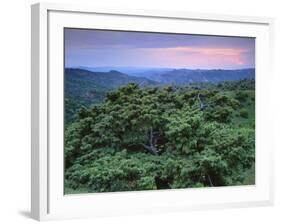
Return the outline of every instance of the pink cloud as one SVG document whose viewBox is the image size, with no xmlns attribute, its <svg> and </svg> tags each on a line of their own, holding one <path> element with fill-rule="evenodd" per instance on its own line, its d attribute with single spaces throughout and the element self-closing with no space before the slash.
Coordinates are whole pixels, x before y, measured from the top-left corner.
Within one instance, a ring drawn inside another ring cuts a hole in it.
<svg viewBox="0 0 281 224">
<path fill-rule="evenodd" d="M 146 54 L 148 58 L 150 58 L 156 62 L 161 59 L 161 61 L 165 61 L 169 64 L 176 64 L 177 66 L 196 67 L 205 67 L 207 68 L 212 66 L 219 67 L 230 67 L 234 65 L 240 66 L 241 65 L 246 65 L 247 61 L 243 59 L 243 54 L 248 52 L 248 49 L 240 48 L 235 48 L 213 47 L 175 47 L 173 48 L 139 48 L 139 50 Z"/>
</svg>

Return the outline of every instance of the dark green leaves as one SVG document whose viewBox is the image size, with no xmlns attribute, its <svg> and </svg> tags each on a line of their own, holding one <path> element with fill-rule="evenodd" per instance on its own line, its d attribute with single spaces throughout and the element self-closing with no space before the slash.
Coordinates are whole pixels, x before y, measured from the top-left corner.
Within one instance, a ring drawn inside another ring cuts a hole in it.
<svg viewBox="0 0 281 224">
<path fill-rule="evenodd" d="M 223 91 L 219 88 L 233 88 L 228 84 L 221 84 L 221 87 L 209 87 L 205 89 L 194 89 L 187 87 L 141 88 L 136 84 L 130 83 L 116 91 L 108 93 L 104 103 L 90 108 L 83 107 L 78 110 L 77 121 L 68 126 L 65 135 L 65 173 L 67 189 L 91 192 L 125 191 L 214 186 L 236 185 L 241 184 L 245 177 L 245 172 L 253 166 L 255 158 L 254 130 L 252 125 L 246 125 L 246 111 L 249 117 L 251 106 L 244 108 L 237 99 L 241 100 L 245 94 L 238 97 L 232 90 Z M 201 103 L 205 105 L 204 109 L 200 108 Z M 248 86 L 244 85 L 243 91 Z M 252 99 L 247 102 L 253 103 Z M 239 126 L 235 123 L 239 121 Z M 254 96 L 253 92 L 249 95 Z"/>
</svg>

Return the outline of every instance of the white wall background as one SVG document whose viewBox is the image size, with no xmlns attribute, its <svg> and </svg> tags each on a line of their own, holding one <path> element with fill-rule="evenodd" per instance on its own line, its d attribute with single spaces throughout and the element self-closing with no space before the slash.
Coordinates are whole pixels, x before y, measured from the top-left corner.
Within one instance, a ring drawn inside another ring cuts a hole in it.
<svg viewBox="0 0 281 224">
<path fill-rule="evenodd" d="M 30 198 L 30 4 L 37 2 L 30 0 L 2 0 L 0 8 L 0 154 L 0 223 L 31 223 L 36 222 L 29 218 Z M 278 0 L 205 0 L 107 0 L 100 1 L 96 0 L 72 0 L 66 1 L 58 0 L 55 2 L 66 2 L 111 7 L 146 9 L 181 10 L 186 11 L 231 14 L 275 17 L 276 21 L 275 32 L 275 78 L 271 93 L 272 115 L 274 119 L 272 126 L 272 137 L 275 144 L 275 177 L 276 198 L 274 207 L 267 207 L 240 209 L 230 209 L 206 211 L 198 211 L 182 213 L 160 214 L 144 216 L 131 216 L 126 217 L 79 220 L 79 223 L 108 223 L 121 224 L 132 223 L 136 224 L 141 223 L 209 223 L 223 224 L 242 223 L 281 223 L 281 197 L 279 189 L 281 189 L 281 176 L 279 170 L 281 170 L 281 149 L 279 139 L 281 139 L 281 121 L 280 117 L 281 111 L 281 70 L 279 64 L 280 57 L 281 23 L 281 8 Z M 57 223 L 78 223 L 77 219 L 72 221 L 61 221 Z"/>
</svg>

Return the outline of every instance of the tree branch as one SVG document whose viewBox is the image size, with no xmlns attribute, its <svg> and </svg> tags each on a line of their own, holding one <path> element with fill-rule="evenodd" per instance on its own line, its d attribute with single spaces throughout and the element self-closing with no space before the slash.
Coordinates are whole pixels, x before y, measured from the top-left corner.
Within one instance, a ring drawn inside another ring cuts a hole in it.
<svg viewBox="0 0 281 224">
<path fill-rule="evenodd" d="M 160 155 L 158 153 L 159 151 L 153 146 L 149 146 L 141 143 L 141 145 L 151 153 L 155 155 Z"/>
<path fill-rule="evenodd" d="M 209 184 L 212 188 L 214 186 L 212 182 L 211 178 L 208 173 L 207 177 L 209 182 Z"/>
</svg>

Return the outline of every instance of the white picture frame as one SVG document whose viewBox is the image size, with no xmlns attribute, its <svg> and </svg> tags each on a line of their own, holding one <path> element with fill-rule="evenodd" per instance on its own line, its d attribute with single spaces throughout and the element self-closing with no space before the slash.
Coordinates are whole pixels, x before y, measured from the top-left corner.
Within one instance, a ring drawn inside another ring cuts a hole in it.
<svg viewBox="0 0 281 224">
<path fill-rule="evenodd" d="M 31 214 L 34 219 L 43 220 L 121 215 L 145 213 L 182 211 L 197 209 L 258 206 L 271 205 L 273 201 L 273 156 L 270 129 L 270 109 L 266 107 L 268 101 L 266 92 L 270 89 L 272 73 L 273 25 L 273 19 L 257 17 L 222 15 L 183 12 L 175 12 L 140 10 L 110 9 L 103 9 L 90 6 L 38 3 L 31 6 L 32 20 L 32 124 L 31 175 L 32 179 L 31 188 Z M 86 194 L 69 196 L 63 194 L 63 81 L 63 40 L 62 35 L 64 27 L 115 29 L 145 31 L 175 32 L 217 35 L 248 36 L 256 38 L 256 182 L 255 186 L 228 187 L 150 191 L 135 192 Z"/>
</svg>

